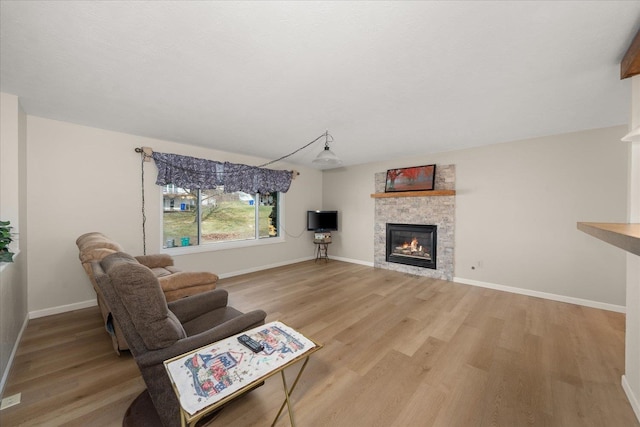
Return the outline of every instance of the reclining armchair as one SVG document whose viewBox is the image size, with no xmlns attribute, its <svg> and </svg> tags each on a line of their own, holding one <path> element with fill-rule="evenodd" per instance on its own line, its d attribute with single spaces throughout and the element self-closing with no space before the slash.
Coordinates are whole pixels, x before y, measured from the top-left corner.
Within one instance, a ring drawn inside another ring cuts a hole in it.
<svg viewBox="0 0 640 427">
<path fill-rule="evenodd" d="M 91 265 L 99 292 L 109 306 L 112 314 L 118 322 L 147 387 L 147 392 L 163 426 L 168 427 L 180 425 L 179 403 L 163 363 L 166 360 L 263 324 L 266 316 L 263 310 L 255 310 L 244 314 L 227 305 L 228 295 L 225 290 L 212 290 L 167 303 L 157 278 L 149 268 L 139 263 L 131 256 L 125 253 L 114 253 Z"/>
<path fill-rule="evenodd" d="M 216 274 L 209 272 L 198 272 L 182 271 L 175 266 L 172 257 L 166 254 L 152 254 L 154 255 L 136 256 L 135 260 L 150 269 L 157 278 L 167 301 L 173 301 L 178 299 L 214 289 L 219 278 Z M 100 296 L 93 275 L 91 265 L 92 261 L 99 261 L 108 255 L 118 252 L 125 252 L 121 245 L 99 232 L 90 232 L 77 237 L 76 244 L 79 250 L 79 257 L 83 267 L 96 291 L 98 303 L 106 326 L 111 334 L 114 350 L 118 353 L 129 348 L 116 321 L 112 320 L 109 307 Z"/>
</svg>

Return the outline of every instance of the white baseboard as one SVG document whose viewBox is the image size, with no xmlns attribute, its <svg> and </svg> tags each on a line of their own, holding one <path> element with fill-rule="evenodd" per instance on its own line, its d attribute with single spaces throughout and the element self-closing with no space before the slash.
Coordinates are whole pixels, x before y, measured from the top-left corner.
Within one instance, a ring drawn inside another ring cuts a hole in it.
<svg viewBox="0 0 640 427">
<path fill-rule="evenodd" d="M 458 277 L 454 277 L 452 281 L 459 283 L 503 291 L 513 293 L 536 297 L 551 300 L 579 305 L 600 309 L 622 313 L 626 313 L 626 307 L 622 306 L 595 301 L 549 293 L 514 287 L 501 285 Z"/>
<path fill-rule="evenodd" d="M 234 272 L 226 273 L 219 274 L 218 276 L 222 279 L 255 272 L 269 269 L 283 266 L 297 263 L 314 259 L 311 255 L 310 257 L 306 257 L 293 260 L 290 260 L 283 262 L 266 265 L 261 266 L 244 270 L 239 270 Z"/>
<path fill-rule="evenodd" d="M 622 375 L 621 382 L 622 386 L 639 422 L 640 420 L 640 402 L 635 395 L 628 382 L 625 375 Z"/>
<path fill-rule="evenodd" d="M 315 256 L 311 256 L 309 257 L 299 258 L 294 260 L 290 260 L 283 262 L 260 266 L 254 268 L 227 273 L 219 274 L 219 278 L 222 279 L 255 272 L 269 269 L 302 262 L 311 260 L 315 259 Z M 329 259 L 368 266 L 370 267 L 374 267 L 373 263 L 364 261 L 346 258 L 339 257 L 329 256 Z"/>
<path fill-rule="evenodd" d="M 508 292 L 558 301 L 596 308 L 615 312 L 626 313 L 626 307 L 589 300 L 543 292 L 501 285 L 458 277 L 453 277 L 454 282 L 498 290 Z M 97 305 L 96 299 L 86 301 L 60 306 L 29 312 L 29 319 L 33 319 L 80 309 L 91 307 Z M 311 256 L 263 266 L 227 273 L 219 274 L 220 279 L 227 278 L 283 266 L 315 259 Z M 339 257 L 330 257 L 330 259 L 372 267 L 374 267 L 374 263 L 354 259 Z"/>
<path fill-rule="evenodd" d="M 29 319 L 33 319 L 67 312 L 86 308 L 96 306 L 98 302 L 94 299 L 91 300 L 43 309 L 30 312 L 28 316 Z M 219 275 L 220 278 L 226 278 L 268 269 L 282 266 L 297 263 L 314 259 L 314 257 L 306 257 L 298 259 L 284 262 L 261 266 L 259 267 L 222 274 Z"/>
<path fill-rule="evenodd" d="M 24 321 L 15 341 L 13 348 L 8 359 L 6 367 L 4 371 L 0 380 L 0 396 L 4 396 L 4 388 L 6 384 L 7 379 L 13 363 L 14 358 L 21 340 L 23 334 L 27 326 L 29 318 L 28 313 L 25 317 Z"/>
<path fill-rule="evenodd" d="M 96 299 L 92 300 L 85 301 L 59 306 L 53 307 L 45 309 L 29 312 L 29 319 L 33 319 L 67 312 L 86 308 L 98 305 Z"/>
<path fill-rule="evenodd" d="M 373 262 L 369 262 L 347 258 L 331 256 L 329 256 L 329 259 L 333 259 L 339 261 L 347 262 L 349 263 L 362 265 L 371 267 L 375 267 Z"/>
</svg>

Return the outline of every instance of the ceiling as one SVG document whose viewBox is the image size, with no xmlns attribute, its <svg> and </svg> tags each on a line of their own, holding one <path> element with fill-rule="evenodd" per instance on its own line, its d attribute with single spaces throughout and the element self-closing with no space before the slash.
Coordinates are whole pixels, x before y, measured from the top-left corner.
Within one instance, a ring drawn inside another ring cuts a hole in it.
<svg viewBox="0 0 640 427">
<path fill-rule="evenodd" d="M 640 25 L 640 1 L 391 1 L 296 2 L 94 1 L 0 1 L 0 90 L 17 95 L 26 114 L 275 160 L 299 148 L 329 130 L 335 141 L 330 146 L 346 165 L 350 165 L 623 124 L 629 120 L 630 82 L 619 78 L 619 64 Z M 288 161 L 307 166 L 322 148 L 322 140 L 292 156 Z"/>
</svg>

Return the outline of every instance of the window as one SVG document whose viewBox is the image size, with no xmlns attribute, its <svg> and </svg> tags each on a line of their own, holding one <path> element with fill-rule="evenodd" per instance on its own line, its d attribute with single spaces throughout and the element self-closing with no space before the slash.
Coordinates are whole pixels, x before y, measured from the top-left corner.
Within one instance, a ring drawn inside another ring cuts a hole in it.
<svg viewBox="0 0 640 427">
<path fill-rule="evenodd" d="M 198 246 L 219 243 L 267 239 L 280 236 L 279 216 L 280 193 L 250 194 L 241 192 L 225 193 L 223 187 L 207 190 L 188 190 L 171 185 L 163 186 L 163 247 Z"/>
</svg>

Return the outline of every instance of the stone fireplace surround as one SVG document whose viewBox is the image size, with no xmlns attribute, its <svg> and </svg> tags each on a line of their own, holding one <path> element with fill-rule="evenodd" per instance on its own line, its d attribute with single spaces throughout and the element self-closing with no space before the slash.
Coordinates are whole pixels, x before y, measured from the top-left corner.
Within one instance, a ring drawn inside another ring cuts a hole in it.
<svg viewBox="0 0 640 427">
<path fill-rule="evenodd" d="M 401 192 L 395 197 L 375 198 L 374 253 L 374 267 L 434 278 L 452 281 L 454 273 L 454 240 L 455 218 L 455 196 L 433 196 L 403 197 Z M 386 223 L 419 224 L 437 225 L 438 229 L 437 240 L 437 265 L 435 270 L 426 268 L 387 262 L 386 257 Z M 435 190 L 455 190 L 455 165 L 436 165 Z M 384 193 L 386 172 L 375 173 L 375 193 Z"/>
</svg>

